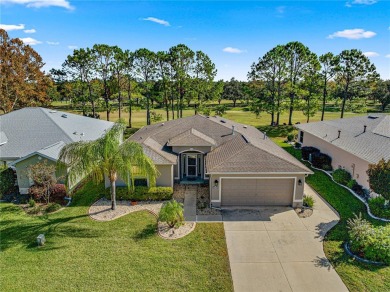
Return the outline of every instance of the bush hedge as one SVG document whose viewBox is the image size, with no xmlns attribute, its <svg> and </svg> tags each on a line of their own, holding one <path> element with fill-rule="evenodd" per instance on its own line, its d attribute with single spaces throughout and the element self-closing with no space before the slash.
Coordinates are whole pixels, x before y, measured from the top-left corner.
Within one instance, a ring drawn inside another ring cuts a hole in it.
<svg viewBox="0 0 390 292">
<path fill-rule="evenodd" d="M 348 220 L 348 225 L 350 241 L 350 246 L 352 251 L 359 256 L 369 260 L 382 262 L 386 264 L 390 264 L 390 225 L 385 226 L 373 227 L 371 223 L 364 219 L 363 220 L 360 213 L 360 216 L 356 216 Z"/>
<path fill-rule="evenodd" d="M 324 170 L 332 170 L 332 165 L 331 167 L 332 160 L 333 159 L 329 156 L 325 154 L 318 152 L 314 152 L 313 154 L 312 152 L 311 161 L 313 166 Z"/>
<path fill-rule="evenodd" d="M 133 190 L 126 187 L 116 187 L 116 198 L 119 200 L 145 201 L 146 200 L 158 201 L 163 200 L 168 200 L 172 199 L 173 192 L 173 188 L 169 187 L 152 187 L 136 186 Z M 111 199 L 110 188 L 107 188 L 104 195 L 106 199 Z"/>
<path fill-rule="evenodd" d="M 389 204 L 385 205 L 386 200 L 385 199 L 385 198 L 381 196 L 377 196 L 379 197 L 369 199 L 368 202 L 371 212 L 376 216 L 382 218 L 390 219 L 390 206 Z"/>
<path fill-rule="evenodd" d="M 16 175 L 14 171 L 10 168 L 7 169 L 0 172 L 0 198 L 3 195 L 7 194 L 7 192 L 12 191 L 15 185 L 16 179 Z"/>
<path fill-rule="evenodd" d="M 60 204 L 64 203 L 64 198 L 65 198 L 67 194 L 66 189 L 64 184 L 56 184 L 51 190 L 50 201 L 53 202 L 60 203 Z"/>
<path fill-rule="evenodd" d="M 351 179 L 351 174 L 347 171 L 343 169 L 340 168 L 336 170 L 332 173 L 333 178 L 336 182 L 341 184 L 347 186 L 347 185 Z"/>
<path fill-rule="evenodd" d="M 306 147 L 302 147 L 302 159 L 306 160 L 310 160 L 309 159 L 310 154 L 317 153 L 321 152 L 320 151 L 320 150 L 314 147 L 304 146 Z"/>
</svg>

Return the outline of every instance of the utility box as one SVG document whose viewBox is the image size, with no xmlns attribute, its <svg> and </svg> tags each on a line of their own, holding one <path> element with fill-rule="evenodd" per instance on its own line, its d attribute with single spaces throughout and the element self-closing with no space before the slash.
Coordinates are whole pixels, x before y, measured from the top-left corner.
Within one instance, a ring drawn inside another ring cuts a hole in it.
<svg viewBox="0 0 390 292">
<path fill-rule="evenodd" d="M 37 238 L 36 238 L 38 246 L 43 246 L 45 244 L 46 238 L 45 240 L 45 236 L 44 234 L 40 234 L 40 236 L 39 234 Z"/>
</svg>

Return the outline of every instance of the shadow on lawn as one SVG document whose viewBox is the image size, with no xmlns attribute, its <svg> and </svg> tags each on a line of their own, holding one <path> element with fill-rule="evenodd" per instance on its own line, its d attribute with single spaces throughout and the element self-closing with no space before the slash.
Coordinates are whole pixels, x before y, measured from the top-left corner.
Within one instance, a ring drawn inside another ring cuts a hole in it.
<svg viewBox="0 0 390 292">
<path fill-rule="evenodd" d="M 151 224 L 149 224 L 143 229 L 139 232 L 135 234 L 134 239 L 136 241 L 144 240 L 149 238 L 157 234 L 156 233 L 157 224 L 155 223 Z"/>
<path fill-rule="evenodd" d="M 14 224 L 1 230 L 1 242 L 0 246 L 2 251 L 3 251 L 13 246 L 22 244 L 29 248 L 36 244 L 36 237 L 43 232 L 47 238 L 51 236 L 74 237 L 97 237 L 93 230 L 77 226 L 67 225 L 62 228 L 61 224 L 67 223 L 78 218 L 86 217 L 89 215 L 78 215 L 80 216 L 75 216 L 53 219 L 49 219 L 45 218 L 41 221 L 37 221 L 29 223 L 25 221 L 21 224 Z"/>
</svg>

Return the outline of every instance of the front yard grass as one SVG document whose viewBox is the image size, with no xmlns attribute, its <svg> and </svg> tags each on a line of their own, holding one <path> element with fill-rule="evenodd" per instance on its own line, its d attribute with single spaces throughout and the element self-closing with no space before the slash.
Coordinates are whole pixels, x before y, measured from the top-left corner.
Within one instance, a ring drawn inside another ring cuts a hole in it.
<svg viewBox="0 0 390 292">
<path fill-rule="evenodd" d="M 360 263 L 355 261 L 345 253 L 342 244 L 348 240 L 347 219 L 353 217 L 353 215 L 361 213 L 363 217 L 369 221 L 375 226 L 385 225 L 387 223 L 372 219 L 368 216 L 364 205 L 347 190 L 335 184 L 327 175 L 320 171 L 312 169 L 314 173 L 306 178 L 306 182 L 314 189 L 329 203 L 337 210 L 341 218 L 339 223 L 326 235 L 324 243 L 324 250 L 326 255 L 350 291 L 371 291 L 375 292 L 384 291 L 390 291 L 390 267 L 379 267 Z M 283 148 L 299 159 L 301 158 L 301 153 L 290 145 L 285 143 L 279 143 Z"/>
<path fill-rule="evenodd" d="M 179 240 L 167 241 L 156 235 L 156 219 L 147 212 L 137 212 L 109 222 L 99 222 L 91 220 L 87 214 L 89 205 L 97 199 L 97 194 L 102 193 L 102 186 L 95 186 L 89 183 L 77 193 L 71 206 L 59 212 L 47 216 L 33 217 L 27 215 L 16 205 L 0 203 L 1 232 L 0 283 L 3 291 L 212 291 L 233 291 L 223 225 L 221 224 L 198 224 L 194 232 Z M 40 233 L 44 233 L 47 240 L 45 247 L 37 248 L 35 240 Z"/>
</svg>

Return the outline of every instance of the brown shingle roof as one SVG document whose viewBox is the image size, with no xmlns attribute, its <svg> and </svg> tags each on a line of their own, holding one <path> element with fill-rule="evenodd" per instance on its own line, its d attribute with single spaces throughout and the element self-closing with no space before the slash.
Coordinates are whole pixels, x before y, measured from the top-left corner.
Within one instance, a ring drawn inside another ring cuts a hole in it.
<svg viewBox="0 0 390 292">
<path fill-rule="evenodd" d="M 251 126 L 247 126 L 219 117 L 207 117 L 199 115 L 192 116 L 144 127 L 134 134 L 130 139 L 139 143 L 148 145 L 150 149 L 157 151 L 161 151 L 157 154 L 167 153 L 174 156 L 174 154 L 168 152 L 167 146 L 211 146 L 212 151 L 207 154 L 206 159 L 206 164 L 207 172 L 297 172 L 312 173 L 309 169 L 284 150 L 278 146 L 255 128 Z M 167 159 L 173 161 L 171 156 Z M 234 134 L 231 127 L 234 126 Z"/>
<path fill-rule="evenodd" d="M 198 131 L 193 128 L 191 128 L 191 129 L 182 133 L 177 136 L 172 138 L 173 139 L 168 140 L 167 146 L 212 146 L 216 145 L 216 143 L 213 139 Z"/>
</svg>

